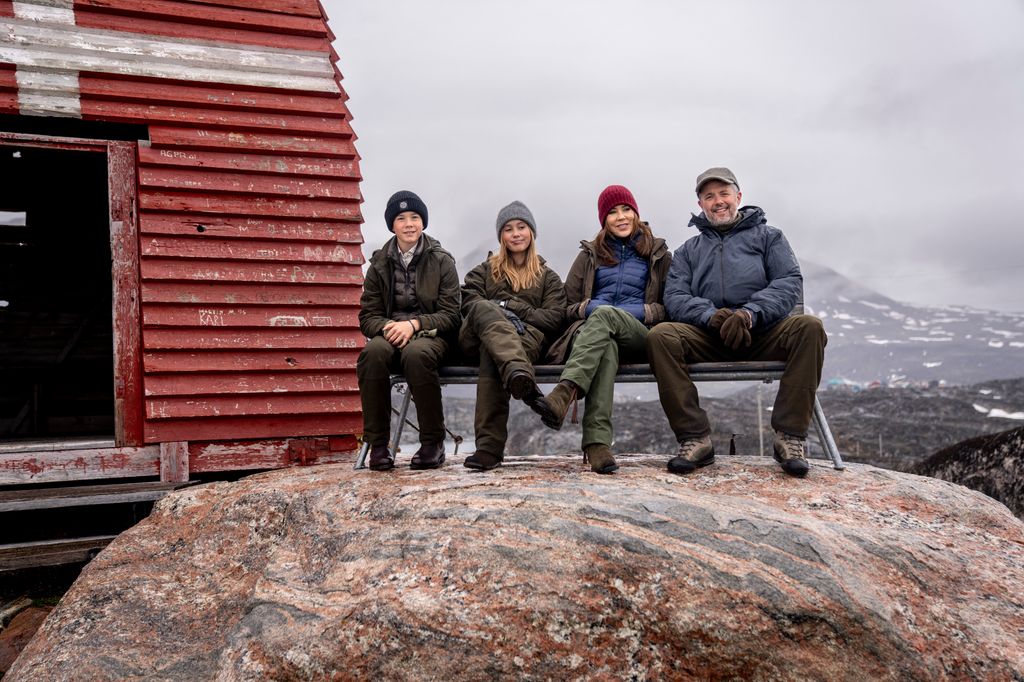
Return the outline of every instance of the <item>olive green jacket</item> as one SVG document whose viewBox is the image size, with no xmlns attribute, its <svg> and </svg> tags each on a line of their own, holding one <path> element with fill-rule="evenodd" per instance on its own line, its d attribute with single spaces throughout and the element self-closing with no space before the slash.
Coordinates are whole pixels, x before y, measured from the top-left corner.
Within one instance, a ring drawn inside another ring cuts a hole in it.
<svg viewBox="0 0 1024 682">
<path fill-rule="evenodd" d="M 538 342 L 550 341 L 558 336 L 564 326 L 566 299 L 563 283 L 557 273 L 550 269 L 541 257 L 542 273 L 539 283 L 519 291 L 513 291 L 507 279 L 496 281 L 492 276 L 489 260 L 490 254 L 486 260 L 474 268 L 466 275 L 462 291 L 462 304 L 464 318 L 477 300 L 505 300 L 507 309 L 517 315 L 527 327 L 528 332 L 539 337 Z M 472 352 L 471 344 L 465 341 L 467 335 L 460 332 L 460 342 L 466 352 Z"/>
<path fill-rule="evenodd" d="M 422 333 L 434 331 L 435 335 L 453 337 L 461 324 L 459 279 L 454 258 L 434 238 L 423 234 L 423 251 L 416 256 L 416 295 L 423 312 L 415 318 L 419 320 Z M 360 303 L 359 319 L 361 332 L 369 339 L 379 335 L 392 316 L 394 301 L 392 286 L 392 271 L 395 265 L 389 254 L 392 244 L 397 238 L 393 238 L 371 256 L 363 287 Z"/>
<path fill-rule="evenodd" d="M 562 365 L 568 357 L 573 337 L 586 319 L 586 309 L 592 295 L 596 271 L 598 266 L 595 241 L 580 241 L 581 250 L 570 269 L 565 285 L 567 303 L 566 318 L 569 325 L 565 331 L 549 348 L 544 362 Z M 655 237 L 652 253 L 648 260 L 649 273 L 645 293 L 645 323 L 649 328 L 666 318 L 663 300 L 664 286 L 671 262 L 670 252 L 664 239 Z"/>
</svg>

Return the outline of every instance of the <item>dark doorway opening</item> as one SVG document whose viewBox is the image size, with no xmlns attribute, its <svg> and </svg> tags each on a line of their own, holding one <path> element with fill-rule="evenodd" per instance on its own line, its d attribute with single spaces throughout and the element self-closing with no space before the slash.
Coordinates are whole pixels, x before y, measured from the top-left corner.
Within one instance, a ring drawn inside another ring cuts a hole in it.
<svg viewBox="0 0 1024 682">
<path fill-rule="evenodd" d="M 113 439 L 115 427 L 111 257 L 107 154 L 32 146 L 0 145 L 0 272 L 0 409 L 0 440 L 93 437 Z"/>
</svg>

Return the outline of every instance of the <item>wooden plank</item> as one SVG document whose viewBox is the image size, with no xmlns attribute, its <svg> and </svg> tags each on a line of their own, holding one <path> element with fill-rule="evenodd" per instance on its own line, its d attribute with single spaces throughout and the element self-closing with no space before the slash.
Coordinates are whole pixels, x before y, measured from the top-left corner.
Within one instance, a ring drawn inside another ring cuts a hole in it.
<svg viewBox="0 0 1024 682">
<path fill-rule="evenodd" d="M 17 94 L 12 92 L 0 92 L 0 112 L 13 115 L 19 113 L 19 107 Z"/>
<path fill-rule="evenodd" d="M 13 4 L 13 0 L 0 0 L 0 16 L 7 17 L 14 17 L 15 15 Z"/>
<path fill-rule="evenodd" d="M 117 537 L 115 534 L 82 538 L 41 541 L 14 544 L 0 545 L 0 572 L 10 571 L 88 561 Z"/>
<path fill-rule="evenodd" d="M 359 225 L 351 222 L 332 222 L 262 218 L 245 216 L 220 216 L 195 214 L 143 212 L 140 217 L 140 229 L 143 234 L 163 234 L 186 235 L 203 234 L 231 238 L 262 239 L 294 241 L 319 241 L 361 244 L 363 239 Z"/>
<path fill-rule="evenodd" d="M 220 282 L 241 282 L 319 284 L 342 284 L 356 287 L 362 285 L 362 275 L 350 266 L 334 264 L 281 264 L 258 262 L 253 263 L 237 262 L 217 262 L 193 260 L 146 258 L 141 261 L 141 275 L 144 280 L 164 280 Z"/>
<path fill-rule="evenodd" d="M 330 436 L 362 433 L 362 418 L 359 413 L 343 415 L 322 414 L 299 416 L 288 415 L 282 416 L 226 417 L 208 419 L 190 418 L 186 419 L 149 421 L 146 425 L 146 441 L 157 442 L 178 439 L 193 438 L 197 441 L 213 441 L 284 437 L 313 436 Z M 190 463 L 190 470 L 194 473 L 201 471 L 193 459 Z M 261 466 L 245 466 L 239 468 L 266 468 Z"/>
<path fill-rule="evenodd" d="M 194 472 L 206 472 L 278 468 L 296 464 L 292 439 L 267 439 L 259 441 L 194 444 L 190 446 L 190 462 Z M 322 464 L 353 461 L 358 444 L 353 436 L 336 438 L 314 438 L 313 443 L 309 464 Z"/>
<path fill-rule="evenodd" d="M 236 306 L 227 307 L 208 305 L 203 306 L 170 304 L 149 304 L 143 310 L 143 323 L 147 328 L 166 327 L 218 327 L 251 328 L 294 327 L 344 329 L 358 328 L 358 307 L 300 307 Z"/>
<path fill-rule="evenodd" d="M 89 9 L 107 14 L 154 19 L 226 28 L 234 28 L 312 36 L 322 36 L 326 34 L 325 24 L 320 18 L 267 12 L 258 10 L 216 7 L 205 4 L 200 5 L 171 0 L 75 0 L 76 20 L 79 14 Z"/>
<path fill-rule="evenodd" d="M 155 501 L 181 486 L 177 484 L 154 482 L 114 484 L 107 483 L 94 485 L 51 488 L 38 488 L 0 491 L 0 513 L 6 512 L 133 503 Z"/>
<path fill-rule="evenodd" d="M 183 396 L 229 395 L 233 396 L 275 393 L 352 392 L 358 391 L 358 383 L 354 372 L 350 370 L 345 372 L 331 373 L 262 373 L 199 375 L 192 373 L 184 374 L 150 375 L 146 381 L 146 395 L 152 398 Z"/>
<path fill-rule="evenodd" d="M 253 9 L 269 12 L 274 12 L 319 18 L 321 17 L 321 11 L 317 0 L 178 0 L 184 2 L 189 2 L 202 5 L 213 5 L 217 6 Z"/>
<path fill-rule="evenodd" d="M 320 52 L 328 52 L 330 47 L 330 35 L 312 36 L 269 32 L 257 29 L 230 28 L 154 18 L 108 14 L 90 7 L 77 7 L 75 13 L 78 26 L 122 32 L 182 39 L 193 39 L 215 42 L 262 46 L 271 48 Z"/>
<path fill-rule="evenodd" d="M 310 286 L 291 284 L 266 284 L 256 287 L 243 284 L 176 282 L 155 282 L 147 281 L 142 284 L 142 300 L 144 304 L 151 303 L 225 304 L 238 305 L 331 306 L 351 303 L 358 304 L 359 293 L 350 287 L 334 286 Z"/>
<path fill-rule="evenodd" d="M 85 73 L 80 75 L 78 93 L 86 99 L 180 106 L 197 106 L 203 109 L 241 109 L 252 112 L 299 114 L 316 114 L 321 116 L 348 117 L 349 111 L 339 93 L 329 92 L 290 91 L 286 92 L 239 87 L 227 88 L 223 85 L 208 85 L 195 82 L 120 76 L 116 74 Z"/>
<path fill-rule="evenodd" d="M 118 445 L 141 445 L 143 441 L 142 424 L 142 385 L 139 282 L 140 274 L 138 245 L 137 206 L 135 179 L 135 142 L 110 142 L 108 156 L 108 177 L 113 293 L 113 327 L 115 438 Z"/>
<path fill-rule="evenodd" d="M 148 189 L 140 192 L 140 207 L 150 210 L 194 212 L 202 213 L 295 218 L 299 217 L 324 220 L 362 220 L 358 202 L 345 200 L 291 198 L 287 199 L 258 196 L 232 195 L 228 194 L 208 195 L 189 193 L 159 192 Z"/>
<path fill-rule="evenodd" d="M 160 478 L 162 482 L 180 483 L 189 481 L 189 464 L 188 443 L 184 441 L 160 443 Z"/>
<path fill-rule="evenodd" d="M 237 417 L 282 416 L 287 415 L 302 416 L 342 414 L 359 414 L 360 402 L 358 395 L 344 394 L 319 395 L 315 394 L 272 394 L 260 396 L 205 396 L 148 398 L 146 406 L 147 418 L 151 420 L 214 417 Z"/>
<path fill-rule="evenodd" d="M 174 236 L 144 237 L 140 240 L 143 257 L 150 257 L 250 261 L 267 261 L 301 263 L 332 263 L 350 265 L 362 265 L 363 257 L 360 248 L 340 244 L 302 243 L 279 241 L 260 241 L 252 239 L 220 239 L 204 232 L 182 237 Z"/>
<path fill-rule="evenodd" d="M 80 73 L 99 73 L 150 78 L 162 78 L 257 88 L 274 88 L 282 90 L 302 90 L 335 94 L 339 93 L 333 65 L 323 52 L 277 50 L 247 45 L 228 45 L 219 41 L 182 40 L 91 28 L 19 19 L 0 19 L 0 33 L 12 36 L 12 40 L 0 42 L 0 60 L 16 63 L 21 68 Z"/>
<path fill-rule="evenodd" d="M 233 153 L 193 150 L 159 149 L 146 147 L 139 150 L 139 164 L 149 167 L 225 170 L 272 175 L 335 178 L 354 180 L 361 180 L 358 161 L 352 160 L 341 160 L 325 158 L 282 155 Z"/>
<path fill-rule="evenodd" d="M 323 349 L 355 349 L 363 347 L 366 342 L 358 330 L 342 330 L 311 328 L 279 328 L 263 330 L 209 329 L 147 329 L 143 331 L 144 343 L 147 350 L 276 349 L 302 350 Z"/>
<path fill-rule="evenodd" d="M 82 480 L 142 477 L 156 477 L 159 473 L 159 448 L 151 446 L 136 447 L 122 447 L 8 454 L 0 456 L 0 485 L 60 482 Z"/>
<path fill-rule="evenodd" d="M 175 372 L 266 371 L 287 371 L 350 370 L 355 368 L 359 349 L 342 351 L 230 351 L 168 352 L 152 351 L 144 353 L 144 366 L 151 379 L 156 372 Z"/>
<path fill-rule="evenodd" d="M 297 155 L 319 155 L 335 157 L 356 158 L 356 152 L 353 140 L 338 137 L 326 138 L 311 136 L 235 131 L 199 128 L 186 128 L 154 124 L 149 127 L 151 144 L 154 148 L 167 147 L 239 149 L 266 152 L 278 152 Z"/>
<path fill-rule="evenodd" d="M 139 171 L 139 184 L 145 187 L 203 192 L 224 192 L 270 196 L 321 198 L 339 198 L 359 201 L 361 197 L 358 179 L 341 180 L 279 175 L 269 176 L 260 174 L 240 173 L 216 170 L 144 167 Z"/>
<path fill-rule="evenodd" d="M 198 108 L 90 99 L 81 97 L 81 117 L 88 119 L 97 119 L 112 122 L 190 125 L 212 129 L 221 128 L 233 131 L 288 131 L 301 135 L 318 135 L 349 138 L 353 135 L 351 127 L 344 116 L 316 116 L 296 114 L 285 114 Z"/>
</svg>

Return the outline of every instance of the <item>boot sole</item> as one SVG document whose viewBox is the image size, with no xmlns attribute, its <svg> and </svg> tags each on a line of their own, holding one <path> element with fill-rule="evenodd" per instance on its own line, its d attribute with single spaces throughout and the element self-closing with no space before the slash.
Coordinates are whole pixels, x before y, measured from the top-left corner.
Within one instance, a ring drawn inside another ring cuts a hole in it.
<svg viewBox="0 0 1024 682">
<path fill-rule="evenodd" d="M 592 471 L 599 474 L 610 474 L 619 469 L 619 465 L 617 463 L 613 463 L 599 469 L 592 468 Z"/>
<path fill-rule="evenodd" d="M 697 462 L 689 462 L 684 459 L 685 465 L 679 465 L 673 466 L 672 462 L 675 458 L 669 461 L 667 467 L 669 472 L 677 474 L 686 474 L 691 473 L 696 470 L 713 464 L 715 460 L 714 451 L 709 456 Z"/>
<path fill-rule="evenodd" d="M 780 465 L 784 473 L 791 476 L 799 478 L 803 478 L 807 475 L 809 468 L 808 464 L 804 461 L 793 470 L 787 469 L 787 460 L 783 460 L 776 452 L 773 457 Z M 788 460 L 792 462 L 796 460 Z"/>
<path fill-rule="evenodd" d="M 499 467 L 503 464 L 500 460 L 495 462 L 492 466 L 487 466 L 478 461 L 471 461 L 467 458 L 463 463 L 463 466 L 469 469 L 477 471 L 488 471 Z"/>
<path fill-rule="evenodd" d="M 509 390 L 512 397 L 517 400 L 522 400 L 532 391 L 536 389 L 536 382 L 527 374 L 518 374 L 510 381 Z"/>
</svg>

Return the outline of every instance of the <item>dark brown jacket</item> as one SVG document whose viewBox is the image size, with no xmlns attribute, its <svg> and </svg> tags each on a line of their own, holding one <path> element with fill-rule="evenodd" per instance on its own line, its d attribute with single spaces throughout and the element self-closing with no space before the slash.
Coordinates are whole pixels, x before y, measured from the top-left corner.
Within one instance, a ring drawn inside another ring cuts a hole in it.
<svg viewBox="0 0 1024 682">
<path fill-rule="evenodd" d="M 471 270 L 466 276 L 462 291 L 462 306 L 464 318 L 474 302 L 481 300 L 507 300 L 507 309 L 517 315 L 527 327 L 527 332 L 537 335 L 539 344 L 557 337 L 564 327 L 565 312 L 567 303 L 563 284 L 559 276 L 547 266 L 541 257 L 541 263 L 543 267 L 540 283 L 514 293 L 506 278 L 496 282 L 492 276 L 489 258 Z M 474 350 L 462 342 L 467 335 L 460 333 L 460 343 L 468 354 Z"/>
<path fill-rule="evenodd" d="M 595 241 L 581 241 L 581 250 L 571 267 L 565 282 L 565 290 L 567 302 L 566 319 L 570 326 L 550 347 L 544 362 L 561 365 L 568 357 L 573 336 L 586 319 L 585 314 L 592 295 L 596 271 L 598 266 Z M 655 238 L 652 253 L 648 260 L 649 273 L 645 293 L 645 324 L 649 327 L 665 319 L 665 309 L 663 303 L 664 284 L 672 261 L 664 238 Z"/>
<path fill-rule="evenodd" d="M 437 240 L 424 234 L 423 251 L 417 255 L 415 292 L 422 314 L 414 317 L 420 321 L 422 331 L 436 330 L 439 336 L 453 337 L 461 323 L 459 279 L 454 258 L 442 248 Z M 384 326 L 392 319 L 394 300 L 392 289 L 392 272 L 395 264 L 389 255 L 390 249 L 396 238 L 393 238 L 371 256 L 361 295 L 359 318 L 361 332 L 370 339 L 380 334 Z"/>
</svg>

